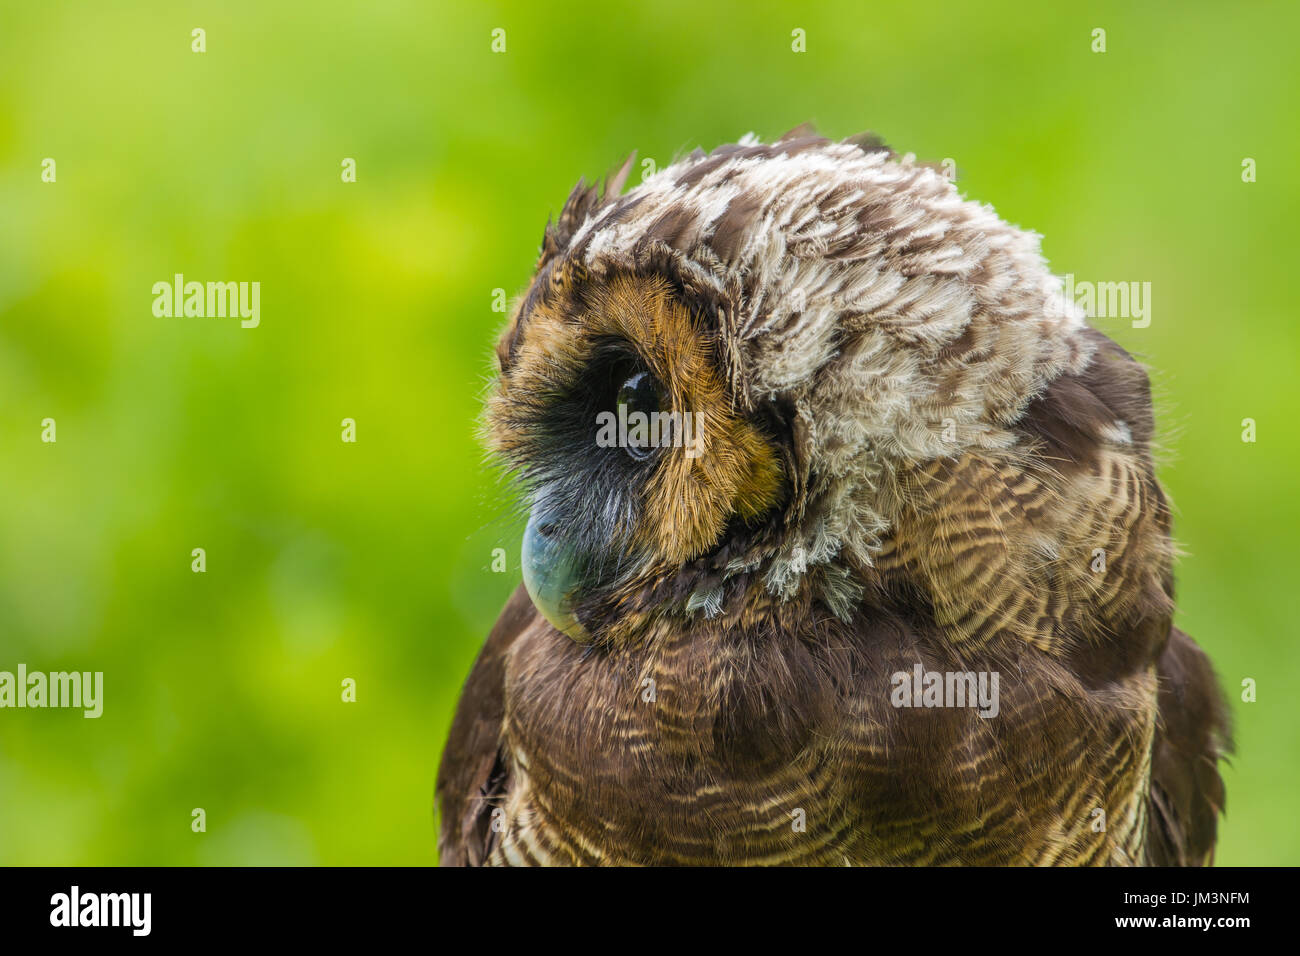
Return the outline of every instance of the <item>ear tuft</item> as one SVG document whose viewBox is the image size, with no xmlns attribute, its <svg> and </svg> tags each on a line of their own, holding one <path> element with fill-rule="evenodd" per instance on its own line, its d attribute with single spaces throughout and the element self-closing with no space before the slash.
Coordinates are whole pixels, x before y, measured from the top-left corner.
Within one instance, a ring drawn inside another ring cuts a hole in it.
<svg viewBox="0 0 1300 956">
<path fill-rule="evenodd" d="M 897 154 L 886 144 L 881 136 L 869 131 L 864 132 L 845 138 L 842 142 L 850 145 L 854 145 L 860 148 L 864 154 L 871 155 L 882 152 L 887 154 L 892 158 Z"/>
<path fill-rule="evenodd" d="M 806 121 L 789 130 L 777 139 L 775 143 L 781 143 L 818 136 L 815 126 L 811 121 Z"/>
</svg>

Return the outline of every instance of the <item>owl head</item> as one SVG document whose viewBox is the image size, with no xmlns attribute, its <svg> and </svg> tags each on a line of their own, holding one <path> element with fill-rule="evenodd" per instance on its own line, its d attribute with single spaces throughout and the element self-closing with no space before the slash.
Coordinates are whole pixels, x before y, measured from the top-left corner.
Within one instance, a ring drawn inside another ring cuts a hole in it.
<svg viewBox="0 0 1300 956">
<path fill-rule="evenodd" d="M 976 451 L 1012 458 L 1034 452 L 1017 420 L 1050 381 L 1088 365 L 1095 342 L 1041 256 L 1038 237 L 1003 222 L 990 207 L 963 199 L 942 171 L 894 153 L 871 136 L 832 142 L 802 127 L 767 145 L 752 137 L 677 161 L 623 193 L 632 159 L 600 189 L 580 182 L 546 232 L 535 276 L 497 345 L 499 378 L 485 413 L 487 442 L 522 480 L 531 508 L 523 545 L 524 580 L 536 606 L 557 628 L 581 642 L 632 640 L 655 618 L 765 614 L 795 599 L 848 619 L 903 509 L 918 492 L 897 480 L 901 468 Z"/>
</svg>

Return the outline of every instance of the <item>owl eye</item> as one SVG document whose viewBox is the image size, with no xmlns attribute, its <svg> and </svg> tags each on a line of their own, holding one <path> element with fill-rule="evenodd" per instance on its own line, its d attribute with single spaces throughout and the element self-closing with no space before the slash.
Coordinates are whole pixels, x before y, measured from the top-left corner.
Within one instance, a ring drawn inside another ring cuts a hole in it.
<svg viewBox="0 0 1300 956">
<path fill-rule="evenodd" d="M 655 378 L 647 371 L 639 371 L 629 377 L 619 388 L 616 397 L 616 410 L 620 423 L 626 422 L 626 439 L 624 446 L 629 456 L 638 461 L 646 458 L 655 447 L 654 436 L 659 434 L 660 430 L 654 416 L 662 410 L 662 392 Z"/>
</svg>

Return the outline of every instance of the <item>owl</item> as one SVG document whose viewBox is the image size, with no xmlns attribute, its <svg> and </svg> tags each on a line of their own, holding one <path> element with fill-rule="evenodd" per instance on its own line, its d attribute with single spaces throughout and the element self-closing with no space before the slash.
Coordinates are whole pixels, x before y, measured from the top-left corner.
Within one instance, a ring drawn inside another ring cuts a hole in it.
<svg viewBox="0 0 1300 956">
<path fill-rule="evenodd" d="M 834 143 L 803 126 L 766 145 L 753 136 L 673 163 L 624 193 L 632 158 L 600 188 L 580 182 L 545 233 L 538 266 L 495 349 L 498 373 L 483 416 L 486 443 L 515 479 L 528 508 L 521 581 L 469 674 L 442 758 L 436 790 L 443 865 L 1200 865 L 1211 861 L 1225 791 L 1216 765 L 1230 747 L 1225 708 L 1207 655 L 1173 624 L 1171 508 L 1153 472 L 1153 409 L 1144 368 L 1089 323 L 1043 260 L 1037 238 L 960 195 L 948 176 L 865 135 Z"/>
</svg>

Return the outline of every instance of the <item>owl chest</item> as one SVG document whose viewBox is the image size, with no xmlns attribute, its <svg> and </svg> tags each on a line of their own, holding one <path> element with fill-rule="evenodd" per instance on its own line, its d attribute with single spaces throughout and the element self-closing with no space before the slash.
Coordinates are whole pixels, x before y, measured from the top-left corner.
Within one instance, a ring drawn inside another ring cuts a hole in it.
<svg viewBox="0 0 1300 956">
<path fill-rule="evenodd" d="M 853 779 L 833 755 L 840 735 L 825 722 L 835 707 L 811 708 L 797 696 L 761 683 L 748 662 L 719 655 L 675 654 L 663 644 L 654 656 L 577 660 L 569 671 L 553 664 L 554 657 L 521 657 L 514 662 L 504 731 L 510 783 L 503 803 L 495 859 L 502 863 L 672 863 L 842 861 L 843 835 L 853 829 Z"/>
<path fill-rule="evenodd" d="M 509 788 L 500 817 L 501 823 L 491 858 L 496 865 L 669 865 L 842 864 L 854 855 L 849 849 L 857 815 L 855 805 L 826 761 L 799 760 L 762 774 L 737 777 L 713 761 L 672 766 L 634 754 L 621 773 L 594 764 L 586 774 L 559 772 L 551 755 L 544 759 L 517 749 L 512 753 Z"/>
<path fill-rule="evenodd" d="M 828 666 L 812 670 L 718 652 L 708 655 L 660 655 L 638 659 L 558 659 L 555 652 L 512 662 L 503 742 L 509 782 L 494 823 L 493 861 L 502 864 L 849 864 L 1095 862 L 1132 859 L 1140 852 L 1142 800 L 1152 714 L 1108 711 L 1108 724 L 1083 701 L 1066 699 L 1021 682 L 1003 687 L 1000 720 L 985 718 L 977 708 L 897 708 L 890 703 L 888 670 L 877 680 L 858 667 L 849 681 Z M 1034 733 L 1019 732 L 1032 715 Z"/>
</svg>

